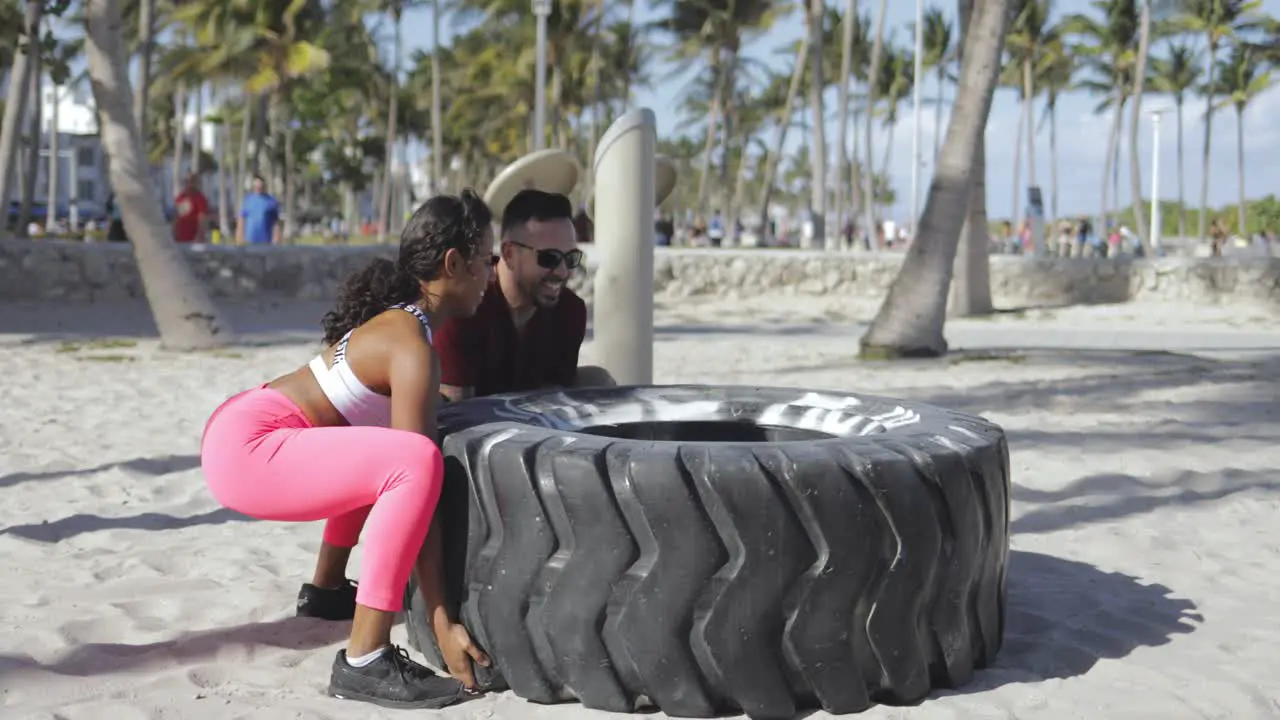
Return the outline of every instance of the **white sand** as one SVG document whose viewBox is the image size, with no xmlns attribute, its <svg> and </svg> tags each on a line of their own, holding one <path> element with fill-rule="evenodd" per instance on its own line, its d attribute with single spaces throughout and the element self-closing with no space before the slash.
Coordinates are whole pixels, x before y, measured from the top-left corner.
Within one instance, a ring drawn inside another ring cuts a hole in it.
<svg viewBox="0 0 1280 720">
<path fill-rule="evenodd" d="M 921 399 L 986 415 L 1009 431 L 1016 488 L 1008 631 L 998 662 L 960 692 L 938 693 L 917 708 L 875 708 L 861 718 L 1280 718 L 1280 533 L 1277 529 L 1280 463 L 1280 323 L 1268 312 L 1145 307 L 1056 310 L 955 323 L 947 331 L 954 345 L 972 349 L 944 361 L 880 365 L 855 362 L 857 332 L 830 321 L 866 319 L 875 308 L 777 298 L 735 304 L 703 301 L 661 311 L 656 381 L 761 384 L 869 391 Z M 174 357 L 145 338 L 133 346 L 68 345 L 40 328 L 102 336 L 146 331 L 135 308 L 57 309 L 0 307 L 0 355 L 0 556 L 5 560 L 0 604 L 0 717 L 123 720 L 138 718 L 376 718 L 400 714 L 325 697 L 328 668 L 348 626 L 291 618 L 294 594 L 311 569 L 321 527 L 247 521 L 219 509 L 206 491 L 195 458 L 203 420 L 224 397 L 302 364 L 315 346 L 288 339 L 226 353 Z M 606 718 L 573 704 L 543 708 L 504 693 L 456 706 L 442 718 Z M 1181 355 L 1063 350 L 981 351 L 1021 344 L 1055 347 L 1187 347 Z M 276 329 L 308 330 L 319 319 L 306 308 L 284 308 Z"/>
</svg>

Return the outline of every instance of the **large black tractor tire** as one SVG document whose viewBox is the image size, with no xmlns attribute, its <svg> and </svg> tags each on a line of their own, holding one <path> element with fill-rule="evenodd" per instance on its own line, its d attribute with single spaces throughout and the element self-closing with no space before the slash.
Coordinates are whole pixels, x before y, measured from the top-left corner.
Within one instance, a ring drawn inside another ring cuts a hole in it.
<svg viewBox="0 0 1280 720">
<path fill-rule="evenodd" d="M 754 718 L 786 718 L 815 705 L 831 713 L 858 712 L 876 703 L 913 704 L 936 687 L 959 687 L 993 659 L 1001 643 L 1005 612 L 1010 486 L 1007 443 L 1001 428 L 983 419 L 918 403 L 869 396 L 755 387 L 668 386 L 605 388 L 480 398 L 450 405 L 441 412 L 447 479 L 440 510 L 445 533 L 447 591 L 475 639 L 494 659 L 494 672 L 481 673 L 481 684 L 542 703 L 579 699 L 586 707 L 625 712 L 653 703 L 670 716 L 702 717 L 739 710 Z M 418 592 L 409 589 L 411 642 L 438 666 L 441 660 Z"/>
</svg>

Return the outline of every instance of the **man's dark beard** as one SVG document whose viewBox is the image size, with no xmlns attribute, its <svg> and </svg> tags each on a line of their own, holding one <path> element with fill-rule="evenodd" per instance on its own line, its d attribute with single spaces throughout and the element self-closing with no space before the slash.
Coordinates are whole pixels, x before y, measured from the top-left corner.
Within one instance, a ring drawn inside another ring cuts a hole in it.
<svg viewBox="0 0 1280 720">
<path fill-rule="evenodd" d="M 524 284 L 522 288 L 524 296 L 534 305 L 541 308 L 550 308 L 555 307 L 564 291 L 563 286 L 554 299 L 547 300 L 542 294 L 541 291 L 545 278 L 534 281 Z"/>
</svg>

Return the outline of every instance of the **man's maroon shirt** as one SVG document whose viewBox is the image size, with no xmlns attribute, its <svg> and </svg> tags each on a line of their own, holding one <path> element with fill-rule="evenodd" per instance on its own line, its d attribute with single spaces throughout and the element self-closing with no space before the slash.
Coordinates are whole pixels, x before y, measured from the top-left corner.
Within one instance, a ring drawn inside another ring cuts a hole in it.
<svg viewBox="0 0 1280 720">
<path fill-rule="evenodd" d="M 580 347 L 585 338 L 587 315 L 585 301 L 565 287 L 556 306 L 538 308 L 521 334 L 517 333 L 506 299 L 496 280 L 488 289 L 476 313 L 470 318 L 455 318 L 445 323 L 434 335 L 434 348 L 441 359 L 441 383 L 458 387 L 473 387 L 476 396 L 532 390 L 551 385 L 568 387 L 572 385 L 576 375 Z"/>
</svg>

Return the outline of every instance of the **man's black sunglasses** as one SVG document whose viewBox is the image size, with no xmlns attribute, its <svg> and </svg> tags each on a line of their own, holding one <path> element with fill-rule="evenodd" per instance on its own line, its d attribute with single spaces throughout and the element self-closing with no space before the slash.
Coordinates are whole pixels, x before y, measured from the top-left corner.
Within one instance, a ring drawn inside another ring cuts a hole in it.
<svg viewBox="0 0 1280 720">
<path fill-rule="evenodd" d="M 526 249 L 534 250 L 536 254 L 536 261 L 539 267 L 549 270 L 554 270 L 563 262 L 568 270 L 573 270 L 580 266 L 584 256 L 583 252 L 578 249 L 571 250 L 567 252 L 555 249 L 538 249 L 526 244 L 511 240 L 510 243 Z"/>
</svg>

